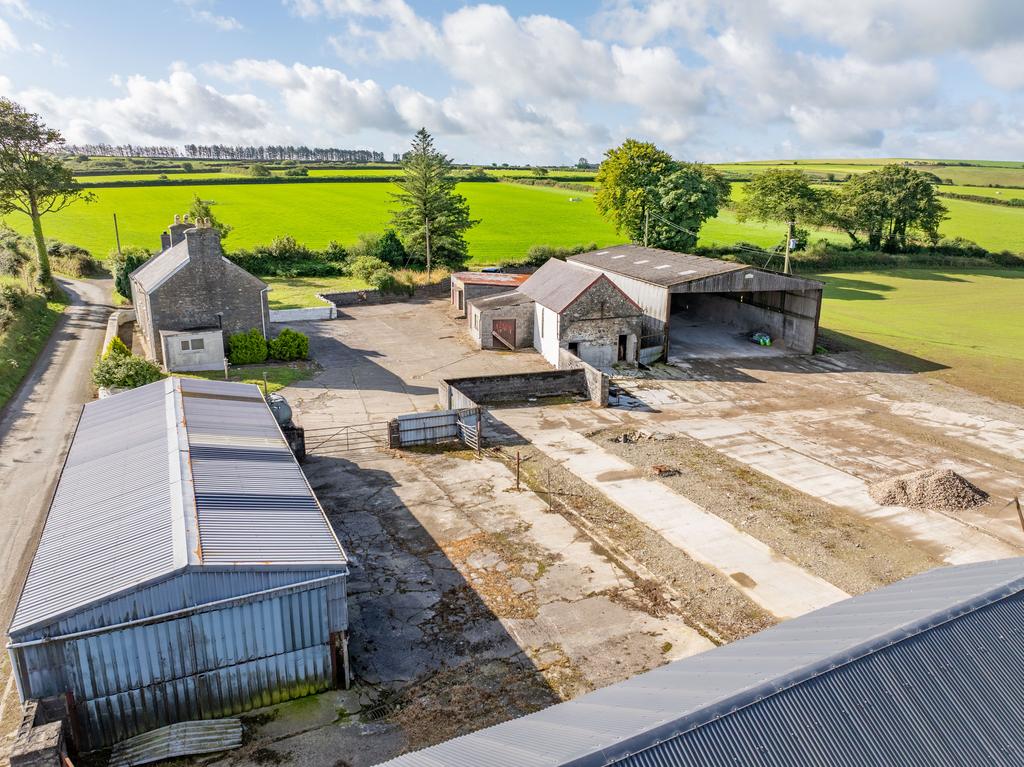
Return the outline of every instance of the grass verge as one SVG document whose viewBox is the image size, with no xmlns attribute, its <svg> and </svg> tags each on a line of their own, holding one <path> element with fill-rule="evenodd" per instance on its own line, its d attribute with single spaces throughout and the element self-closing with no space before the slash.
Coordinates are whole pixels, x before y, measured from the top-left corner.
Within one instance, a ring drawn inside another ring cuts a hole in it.
<svg viewBox="0 0 1024 767">
<path fill-rule="evenodd" d="M 298 381 L 311 379 L 321 369 L 313 361 L 298 361 L 289 363 L 269 362 L 259 365 L 233 366 L 229 367 L 228 380 L 232 382 L 255 384 L 262 388 L 265 375 L 268 393 L 274 393 Z M 176 373 L 173 375 L 219 381 L 225 380 L 223 371 L 202 371 L 191 373 Z"/>
<path fill-rule="evenodd" d="M 67 297 L 58 290 L 56 297 L 49 300 L 39 295 L 26 295 L 22 306 L 12 324 L 0 334 L 0 410 L 5 406 L 27 373 L 50 336 L 55 324 L 67 305 Z"/>
</svg>

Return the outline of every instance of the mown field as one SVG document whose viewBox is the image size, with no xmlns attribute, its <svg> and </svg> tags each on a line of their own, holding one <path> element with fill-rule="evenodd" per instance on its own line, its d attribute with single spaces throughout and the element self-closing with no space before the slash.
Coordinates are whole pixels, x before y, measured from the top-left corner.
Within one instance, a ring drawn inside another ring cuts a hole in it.
<svg viewBox="0 0 1024 767">
<path fill-rule="evenodd" d="M 1017 270 L 952 271 L 919 269 L 897 271 L 840 273 L 819 275 L 827 283 L 821 317 L 821 328 L 842 334 L 845 342 L 934 375 L 953 384 L 1006 401 L 1024 405 L 1024 309 L 1020 300 L 1024 293 L 1024 272 Z"/>
<path fill-rule="evenodd" d="M 1018 162 L 970 161 L 972 165 L 943 164 L 943 162 L 954 163 L 958 161 L 942 161 L 928 162 L 910 159 L 913 168 L 934 174 L 944 181 L 949 180 L 955 185 L 987 186 L 991 185 L 1024 187 L 1024 164 Z M 797 169 L 822 177 L 833 174 L 836 180 L 844 180 L 848 174 L 867 172 L 887 164 L 905 162 L 902 158 L 865 160 L 809 160 L 752 162 L 715 164 L 715 167 L 729 174 L 751 175 L 770 168 Z"/>
<path fill-rule="evenodd" d="M 185 212 L 194 194 L 215 202 L 216 214 L 235 228 L 226 243 L 229 248 L 243 248 L 271 241 L 275 236 L 290 235 L 312 247 L 321 249 L 333 239 L 344 244 L 353 242 L 361 232 L 382 231 L 390 216 L 392 184 L 371 182 L 338 184 L 212 185 L 96 189 L 93 204 L 78 203 L 44 221 L 47 236 L 78 244 L 104 259 L 114 246 L 113 214 L 117 213 L 122 244 L 156 248 L 161 233 L 176 212 Z M 592 242 L 602 247 L 623 240 L 596 212 L 591 194 L 550 187 L 531 187 L 513 184 L 465 183 L 458 188 L 469 200 L 473 216 L 482 222 L 468 233 L 472 263 L 482 265 L 520 258 L 534 244 L 569 245 Z M 990 249 L 1024 251 L 1024 209 L 946 199 L 952 217 L 941 225 L 942 235 L 967 237 Z M 740 221 L 727 209 L 702 229 L 701 245 L 731 244 L 742 240 L 766 248 L 782 242 L 782 226 Z M 6 219 L 17 230 L 28 233 L 27 220 L 13 214 Z M 843 242 L 846 238 L 839 233 L 817 230 L 811 235 Z M 947 187 L 985 193 L 1014 191 L 967 187 Z M 743 184 L 734 184 L 734 195 L 741 196 Z"/>
</svg>

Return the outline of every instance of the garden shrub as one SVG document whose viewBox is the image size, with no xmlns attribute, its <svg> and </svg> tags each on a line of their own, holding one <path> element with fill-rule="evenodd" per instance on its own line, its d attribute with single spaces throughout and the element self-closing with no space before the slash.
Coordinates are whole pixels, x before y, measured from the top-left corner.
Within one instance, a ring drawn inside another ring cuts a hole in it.
<svg viewBox="0 0 1024 767">
<path fill-rule="evenodd" d="M 11 276 L 18 276 L 21 272 L 24 264 L 30 260 L 34 252 L 30 247 L 28 240 L 6 225 L 0 225 L 0 274 Z"/>
<path fill-rule="evenodd" d="M 24 294 L 21 289 L 13 285 L 6 285 L 0 285 L 0 333 L 4 330 L 15 320 L 18 311 L 22 306 L 24 302 Z"/>
<path fill-rule="evenodd" d="M 65 274 L 77 278 L 85 277 L 96 273 L 99 269 L 99 265 L 88 250 L 76 245 L 53 240 L 49 240 L 47 246 L 52 271 Z"/>
<path fill-rule="evenodd" d="M 288 328 L 284 328 L 277 337 L 269 342 L 269 356 L 273 359 L 283 361 L 289 361 L 308 358 L 309 349 L 309 341 L 306 335 Z"/>
<path fill-rule="evenodd" d="M 265 338 L 258 329 L 254 328 L 246 332 L 231 335 L 228 339 L 228 358 L 231 364 L 238 365 L 257 364 L 266 361 L 268 354 L 268 345 Z"/>
<path fill-rule="evenodd" d="M 132 299 L 131 287 L 129 275 L 151 257 L 150 251 L 144 248 L 131 246 L 124 248 L 120 254 L 115 251 L 111 251 L 110 258 L 111 268 L 114 274 L 115 291 L 130 302 Z"/>
<path fill-rule="evenodd" d="M 131 356 L 131 351 L 127 346 L 118 336 L 114 336 L 108 344 L 103 354 L 103 357 L 114 356 Z"/>
<path fill-rule="evenodd" d="M 94 366 L 92 372 L 93 381 L 96 386 L 106 388 L 114 388 L 133 389 L 162 379 L 164 375 L 158 366 L 150 361 L 138 356 L 117 354 L 109 354 L 103 356 Z"/>
<path fill-rule="evenodd" d="M 292 236 L 277 237 L 270 245 L 260 245 L 248 250 L 239 250 L 224 254 L 228 259 L 255 275 L 286 277 L 317 277 L 338 276 L 344 273 L 345 268 L 346 250 L 336 243 L 331 243 L 325 251 L 316 251 L 297 242 Z"/>
<path fill-rule="evenodd" d="M 367 255 L 354 258 L 349 265 L 351 275 L 366 282 L 373 288 L 382 289 L 394 279 L 391 269 L 387 263 L 375 256 Z"/>
</svg>

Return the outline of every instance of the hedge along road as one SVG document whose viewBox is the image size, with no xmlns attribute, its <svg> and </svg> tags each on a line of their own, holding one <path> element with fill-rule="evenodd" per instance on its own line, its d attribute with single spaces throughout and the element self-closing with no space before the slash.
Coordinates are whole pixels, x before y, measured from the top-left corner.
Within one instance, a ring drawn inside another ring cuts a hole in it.
<svg viewBox="0 0 1024 767">
<path fill-rule="evenodd" d="M 113 213 L 117 213 L 122 245 L 135 245 L 157 249 L 160 235 L 175 214 L 187 211 L 194 194 L 215 202 L 214 214 L 234 227 L 225 245 L 230 250 L 268 243 L 278 236 L 289 235 L 313 248 L 323 248 L 332 240 L 351 245 L 362 232 L 382 231 L 389 221 L 394 185 L 382 183 L 276 184 L 260 185 L 210 185 L 95 189 L 96 201 L 90 204 L 77 203 L 59 213 L 48 216 L 45 222 L 47 236 L 84 246 L 96 256 L 104 259 L 114 246 Z M 463 183 L 456 188 L 470 203 L 471 215 L 482 222 L 467 233 L 472 263 L 483 264 L 521 259 L 532 244 L 569 245 L 593 243 L 600 247 L 625 241 L 597 212 L 591 194 L 570 190 L 505 183 Z M 737 222 L 731 211 L 723 211 L 718 219 L 706 223 L 701 233 L 706 244 L 745 241 L 767 246 L 780 242 L 785 230 L 781 226 Z M 20 231 L 28 233 L 25 224 L 12 216 L 8 223 Z"/>
</svg>

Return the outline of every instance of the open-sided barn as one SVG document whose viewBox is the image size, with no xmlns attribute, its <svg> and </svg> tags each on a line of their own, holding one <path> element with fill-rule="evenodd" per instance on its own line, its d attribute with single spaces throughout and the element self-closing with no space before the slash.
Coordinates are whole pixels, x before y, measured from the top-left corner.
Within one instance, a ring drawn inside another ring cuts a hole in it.
<svg viewBox="0 0 1024 767">
<path fill-rule="evenodd" d="M 646 363 L 675 357 L 744 355 L 753 351 L 753 345 L 739 339 L 754 332 L 763 331 L 772 336 L 776 351 L 803 354 L 813 353 L 816 343 L 823 285 L 817 281 L 769 271 L 737 263 L 633 245 L 622 245 L 570 257 L 568 262 L 605 274 L 634 301 L 642 307 L 644 313 L 640 360 Z"/>
<path fill-rule="evenodd" d="M 89 751 L 174 722 L 220 717 L 325 689 L 347 680 L 346 556 L 257 386 L 171 378 L 85 405 L 9 630 L 9 650 L 21 700 L 58 701 L 66 707 L 79 749 Z"/>
</svg>

